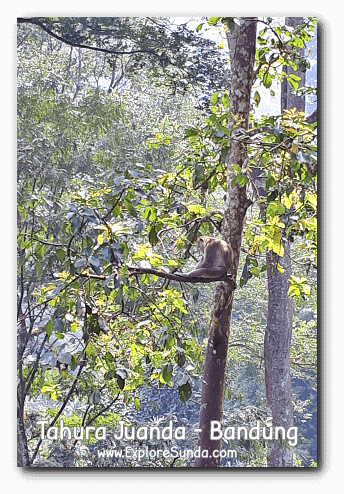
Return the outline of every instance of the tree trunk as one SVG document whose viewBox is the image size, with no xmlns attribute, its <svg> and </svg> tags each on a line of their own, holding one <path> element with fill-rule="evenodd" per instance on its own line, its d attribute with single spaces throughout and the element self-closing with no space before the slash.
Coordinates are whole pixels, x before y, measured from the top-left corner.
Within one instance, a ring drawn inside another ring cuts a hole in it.
<svg viewBox="0 0 344 494">
<path fill-rule="evenodd" d="M 267 403 L 271 410 L 274 426 L 283 426 L 286 430 L 293 425 L 293 411 L 290 366 L 290 350 L 292 330 L 292 305 L 288 294 L 289 284 L 288 280 L 291 275 L 290 246 L 288 240 L 284 245 L 285 252 L 283 259 L 272 253 L 267 253 L 268 275 L 268 314 L 264 345 L 265 379 Z M 282 446 L 273 441 L 268 443 L 268 452 L 267 461 L 269 467 L 293 467 L 293 449 Z M 284 268 L 284 274 L 280 273 L 276 268 L 277 262 Z"/>
<path fill-rule="evenodd" d="M 305 112 L 305 100 L 304 96 L 297 96 L 289 84 L 286 78 L 282 81 L 281 90 L 281 110 L 295 108 L 300 112 Z M 298 70 L 295 72 L 292 67 L 288 66 L 282 70 L 287 74 L 292 74 L 296 75 L 301 78 L 299 82 L 298 80 L 299 87 L 305 86 L 306 75 L 305 71 Z M 286 17 L 285 23 L 286 25 L 294 28 L 299 25 L 303 23 L 303 17 Z M 298 50 L 298 55 L 304 56 L 304 48 Z M 293 61 L 297 63 L 294 59 Z"/>
<path fill-rule="evenodd" d="M 21 305 L 22 297 L 23 299 L 24 289 L 22 285 L 22 289 L 18 307 L 18 317 L 19 321 L 17 339 L 17 354 L 18 376 L 17 403 L 17 466 L 24 467 L 30 466 L 30 461 L 29 456 L 24 417 L 25 397 L 25 380 L 23 374 L 23 366 L 22 368 L 23 357 L 27 343 L 28 334 L 24 316 Z"/>
<path fill-rule="evenodd" d="M 25 427 L 24 418 L 18 406 L 17 415 L 17 467 L 31 467 L 29 456 Z"/>
<path fill-rule="evenodd" d="M 246 195 L 246 187 L 230 186 L 234 176 L 231 165 L 243 166 L 247 158 L 247 153 L 239 138 L 241 129 L 248 129 L 251 90 L 253 79 L 253 71 L 255 55 L 256 29 L 256 17 L 240 18 L 240 26 L 234 24 L 234 29 L 227 33 L 231 65 L 230 106 L 230 115 L 231 147 L 227 171 L 227 187 L 222 230 L 222 238 L 230 244 L 234 253 L 234 260 L 232 274 L 236 278 L 240 254 L 243 226 L 247 207 L 251 204 Z M 226 369 L 231 317 L 234 293 L 226 282 L 220 282 L 216 287 L 208 339 L 202 387 L 200 422 L 201 431 L 199 444 L 203 453 L 209 457 L 200 457 L 196 462 L 195 467 L 220 467 L 220 458 L 214 457 L 214 450 L 221 450 L 221 439 L 212 440 L 210 436 L 211 421 L 219 421 L 222 425 Z M 237 127 L 233 128 L 236 121 Z"/>
<path fill-rule="evenodd" d="M 30 461 L 29 456 L 24 417 L 25 393 L 25 380 L 23 374 L 23 369 L 22 365 L 23 361 L 23 357 L 28 339 L 28 334 L 22 307 L 22 303 L 24 295 L 23 268 L 21 268 L 21 274 L 20 278 L 21 288 L 18 301 L 17 314 L 18 321 L 17 346 L 18 387 L 17 390 L 17 466 L 22 467 L 26 467 L 30 466 Z M 17 225 L 20 232 L 22 229 L 21 217 L 18 209 L 17 208 Z M 25 255 L 25 250 L 20 250 L 18 254 L 18 262 L 23 255 Z"/>
<path fill-rule="evenodd" d="M 268 275 L 268 291 L 269 295 L 267 325 L 265 333 L 264 352 L 266 393 L 267 403 L 272 412 L 273 426 L 283 426 L 286 430 L 293 425 L 293 410 L 290 365 L 290 351 L 292 331 L 292 304 L 288 295 L 289 281 L 291 274 L 290 243 L 287 238 L 284 244 L 284 257 L 281 258 L 271 252 L 267 253 Z M 269 442 L 267 459 L 268 467 L 293 467 L 293 448 L 273 442 Z M 285 78 L 281 88 L 281 110 L 295 108 L 299 111 L 305 111 L 305 99 L 294 94 Z M 305 86 L 305 73 L 299 70 L 295 73 L 289 65 L 285 70 L 286 74 L 293 73 L 300 77 L 299 86 Z M 286 25 L 294 27 L 302 23 L 302 18 L 286 17 Z M 276 268 L 278 262 L 285 271 L 281 274 Z M 299 54 L 303 54 L 300 50 Z"/>
</svg>

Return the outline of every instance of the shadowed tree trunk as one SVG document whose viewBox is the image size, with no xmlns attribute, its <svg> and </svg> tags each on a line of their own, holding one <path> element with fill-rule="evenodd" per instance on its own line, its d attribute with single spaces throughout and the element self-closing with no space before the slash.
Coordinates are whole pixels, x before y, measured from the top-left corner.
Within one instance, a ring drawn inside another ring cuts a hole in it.
<svg viewBox="0 0 344 494">
<path fill-rule="evenodd" d="M 284 257 L 280 258 L 276 254 L 268 253 L 267 258 L 268 269 L 267 273 L 268 279 L 268 314 L 264 345 L 265 379 L 267 403 L 271 410 L 273 421 L 273 426 L 283 426 L 286 430 L 293 425 L 293 411 L 290 366 L 290 350 L 292 330 L 292 305 L 288 294 L 289 284 L 288 280 L 291 275 L 290 248 L 289 240 L 284 245 Z M 274 441 L 268 442 L 268 467 L 291 467 L 293 463 L 293 449 L 282 446 Z M 277 262 L 284 268 L 284 274 L 280 273 L 276 268 Z"/>
<path fill-rule="evenodd" d="M 22 301 L 24 296 L 23 275 L 23 268 L 21 268 L 21 279 L 21 289 L 18 301 L 17 315 L 20 319 L 20 322 L 18 326 L 17 343 L 17 354 L 18 376 L 18 384 L 19 382 L 17 401 L 17 467 L 26 467 L 30 466 L 28 447 L 25 429 L 24 415 L 25 393 L 25 380 L 23 374 L 23 357 L 28 339 L 27 326 L 26 328 L 25 318 L 22 309 Z M 21 217 L 17 208 L 17 220 L 18 230 L 22 229 Z M 18 254 L 18 262 L 23 254 L 25 256 L 25 252 L 20 250 Z"/>
<path fill-rule="evenodd" d="M 236 279 L 240 253 L 243 227 L 245 215 L 248 207 L 251 203 L 247 198 L 246 187 L 240 187 L 236 184 L 232 189 L 231 184 L 234 177 L 232 170 L 233 165 L 243 166 L 247 158 L 247 152 L 239 138 L 243 129 L 247 131 L 250 108 L 250 97 L 253 78 L 253 71 L 255 55 L 256 29 L 256 18 L 252 17 L 240 18 L 240 26 L 234 23 L 234 28 L 227 33 L 227 37 L 230 55 L 231 69 L 230 104 L 230 115 L 231 147 L 227 171 L 227 187 L 222 230 L 222 238 L 230 244 L 234 253 L 234 260 L 232 271 L 234 279 Z M 220 282 L 215 290 L 208 340 L 202 386 L 200 422 L 200 442 L 201 452 L 206 455 L 197 459 L 195 467 L 220 467 L 220 459 L 213 456 L 214 450 L 221 450 L 221 439 L 211 439 L 211 421 L 219 421 L 222 425 L 226 369 L 231 316 L 234 292 L 226 282 Z"/>
<path fill-rule="evenodd" d="M 293 410 L 290 365 L 290 351 L 292 331 L 292 303 L 288 295 L 289 281 L 291 274 L 290 242 L 287 238 L 282 243 L 284 247 L 284 257 L 279 257 L 270 251 L 267 255 L 268 294 L 269 294 L 267 323 L 264 346 L 265 377 L 267 404 L 271 410 L 273 426 L 281 426 L 287 429 L 293 426 Z M 284 446 L 274 441 L 268 444 L 267 462 L 269 467 L 293 467 L 293 448 Z M 299 111 L 305 111 L 305 98 L 294 95 L 285 77 L 281 89 L 281 110 L 295 108 Z M 296 72 L 289 66 L 283 70 L 288 74 L 292 73 L 300 77 L 299 88 L 305 85 L 305 73 L 299 70 Z M 302 23 L 303 18 L 286 17 L 286 25 L 294 27 Z M 281 274 L 276 268 L 278 262 L 285 271 Z M 299 54 L 303 54 L 303 50 L 299 50 Z"/>
</svg>

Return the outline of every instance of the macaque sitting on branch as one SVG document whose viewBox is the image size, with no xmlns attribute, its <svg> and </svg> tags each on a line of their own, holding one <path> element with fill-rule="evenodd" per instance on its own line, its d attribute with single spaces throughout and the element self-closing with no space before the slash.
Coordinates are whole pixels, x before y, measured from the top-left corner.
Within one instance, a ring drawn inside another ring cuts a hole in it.
<svg viewBox="0 0 344 494">
<path fill-rule="evenodd" d="M 202 253 L 202 258 L 196 266 L 196 268 L 190 272 L 181 275 L 189 278 L 205 278 L 209 279 L 218 278 L 226 274 L 233 261 L 233 252 L 229 244 L 222 240 L 207 236 L 202 236 L 197 239 L 198 248 Z"/>
</svg>

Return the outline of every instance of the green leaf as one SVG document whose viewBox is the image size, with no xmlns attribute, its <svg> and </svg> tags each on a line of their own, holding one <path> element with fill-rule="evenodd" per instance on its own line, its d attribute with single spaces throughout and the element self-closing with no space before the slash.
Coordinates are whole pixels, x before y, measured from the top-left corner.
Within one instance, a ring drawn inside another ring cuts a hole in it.
<svg viewBox="0 0 344 494">
<path fill-rule="evenodd" d="M 218 98 L 218 96 L 219 92 L 215 92 L 211 97 L 211 99 L 210 100 L 212 105 L 216 105 Z"/>
<path fill-rule="evenodd" d="M 137 398 L 135 398 L 134 401 L 134 405 L 136 409 L 136 410 L 140 410 L 140 400 Z"/>
<path fill-rule="evenodd" d="M 53 321 L 50 319 L 46 325 L 46 332 L 49 337 L 51 336 L 53 329 Z"/>
<path fill-rule="evenodd" d="M 256 56 L 261 63 L 266 63 L 266 55 L 269 50 L 268 47 L 266 47 L 256 51 Z"/>
<path fill-rule="evenodd" d="M 277 266 L 276 266 L 278 271 L 282 274 L 284 273 L 284 268 L 278 263 L 277 262 Z"/>
<path fill-rule="evenodd" d="M 237 181 L 237 178 L 239 177 L 235 176 L 232 180 L 231 182 L 231 186 L 232 188 L 236 185 Z"/>
<path fill-rule="evenodd" d="M 86 348 L 86 353 L 88 357 L 96 357 L 97 355 L 97 353 L 96 349 L 92 343 L 88 343 L 87 347 Z"/>
<path fill-rule="evenodd" d="M 258 91 L 256 91 L 253 98 L 256 104 L 256 106 L 258 106 L 261 100 L 260 93 L 259 95 Z"/>
<path fill-rule="evenodd" d="M 172 372 L 169 371 L 169 365 L 166 365 L 163 370 L 161 376 L 162 379 L 159 380 L 161 380 L 165 383 L 169 383 L 171 380 L 172 376 Z"/>
<path fill-rule="evenodd" d="M 227 26 L 230 31 L 232 31 L 233 30 L 235 26 L 234 17 L 222 17 L 221 20 L 222 23 Z"/>
<path fill-rule="evenodd" d="M 186 129 L 185 132 L 185 138 L 188 138 L 193 136 L 197 136 L 199 133 L 198 129 L 194 128 L 189 128 L 191 129 Z"/>
<path fill-rule="evenodd" d="M 66 254 L 64 250 L 62 249 L 56 249 L 56 253 L 59 259 L 64 260 L 66 256 Z"/>
<path fill-rule="evenodd" d="M 89 264 L 90 266 L 97 275 L 99 275 L 101 272 L 101 268 L 100 270 L 101 263 L 100 259 L 94 256 L 92 256 L 89 260 Z"/>
<path fill-rule="evenodd" d="M 221 153 L 221 163 L 227 163 L 227 162 L 229 155 L 230 148 L 226 146 L 227 147 L 222 148 Z"/>
<path fill-rule="evenodd" d="M 59 332 L 63 332 L 64 328 L 64 325 L 62 321 L 60 320 L 62 319 L 55 319 L 54 322 L 54 327 L 55 331 Z"/>
<path fill-rule="evenodd" d="M 196 29 L 196 32 L 199 32 L 202 28 L 204 23 L 202 23 L 198 25 Z"/>
<path fill-rule="evenodd" d="M 178 387 L 178 390 L 180 398 L 182 402 L 186 402 L 191 396 L 192 394 L 192 390 L 191 386 L 188 381 L 187 383 L 184 384 Z"/>
<path fill-rule="evenodd" d="M 70 364 L 69 364 L 71 369 L 74 370 L 75 370 L 78 365 L 78 361 L 75 355 L 72 355 L 71 358 Z"/>
<path fill-rule="evenodd" d="M 40 217 L 38 217 L 38 221 L 39 221 L 45 232 L 46 230 L 47 232 L 47 226 L 43 219 Z"/>
<path fill-rule="evenodd" d="M 46 246 L 44 245 L 38 244 L 36 247 L 35 251 L 35 255 L 37 259 L 43 259 L 44 255 L 46 251 Z"/>
<path fill-rule="evenodd" d="M 226 91 L 222 97 L 222 102 L 224 106 L 225 109 L 229 108 L 230 104 L 230 100 L 228 95 Z"/>
<path fill-rule="evenodd" d="M 158 242 L 157 232 L 156 231 L 154 227 L 151 227 L 152 228 L 148 229 L 149 231 L 149 242 L 153 245 L 157 244 Z"/>
<path fill-rule="evenodd" d="M 266 177 L 265 182 L 266 189 L 273 188 L 276 186 L 276 182 L 273 176 L 272 176 L 270 172 L 269 175 Z"/>
<path fill-rule="evenodd" d="M 129 199 L 125 198 L 124 200 L 124 204 L 127 209 L 129 213 L 130 214 L 135 217 L 138 217 L 137 211 L 136 210 Z"/>
<path fill-rule="evenodd" d="M 109 369 L 111 370 L 115 368 L 115 359 L 113 355 L 109 352 L 106 352 L 105 357 L 105 361 Z"/>
<path fill-rule="evenodd" d="M 217 24 L 217 23 L 221 17 L 212 17 L 208 19 L 208 24 L 209 26 L 213 26 Z"/>
<path fill-rule="evenodd" d="M 247 176 L 245 175 L 239 175 L 235 178 L 237 178 L 237 182 L 240 187 L 244 187 L 248 182 L 249 184 L 249 180 Z"/>
<path fill-rule="evenodd" d="M 269 88 L 271 86 L 272 82 L 271 76 L 270 76 L 269 72 L 266 72 L 263 77 L 263 85 L 267 88 Z"/>
<path fill-rule="evenodd" d="M 91 394 L 89 398 L 89 403 L 95 405 L 100 403 L 101 399 L 101 398 L 99 390 L 94 390 Z"/>
<path fill-rule="evenodd" d="M 45 387 L 44 385 L 41 389 L 42 394 L 43 393 L 47 393 L 51 391 L 52 389 L 52 387 L 47 385 Z"/>
<path fill-rule="evenodd" d="M 257 37 L 257 42 L 261 45 L 266 45 L 268 42 L 268 40 L 263 38 L 260 36 Z M 265 35 L 265 32 L 264 33 Z"/>
<path fill-rule="evenodd" d="M 224 133 L 222 134 L 228 135 L 226 136 L 230 137 L 230 132 L 228 128 L 223 126 L 222 124 L 218 123 L 217 126 L 218 129 Z"/>
<path fill-rule="evenodd" d="M 302 39 L 297 36 L 295 36 L 294 39 L 294 46 L 299 47 L 297 48 L 302 48 L 304 47 L 304 43 Z"/>
<path fill-rule="evenodd" d="M 153 209 L 152 207 L 150 211 L 149 220 L 150 222 L 154 222 L 156 220 L 157 216 L 157 208 L 153 207 Z"/>
<path fill-rule="evenodd" d="M 71 225 L 71 229 L 73 234 L 76 234 L 79 229 L 81 225 L 81 221 L 80 217 L 77 217 L 73 219 Z"/>
<path fill-rule="evenodd" d="M 295 90 L 296 92 L 299 86 L 298 83 L 295 79 L 290 76 L 288 78 L 288 82 L 291 88 Z"/>
</svg>

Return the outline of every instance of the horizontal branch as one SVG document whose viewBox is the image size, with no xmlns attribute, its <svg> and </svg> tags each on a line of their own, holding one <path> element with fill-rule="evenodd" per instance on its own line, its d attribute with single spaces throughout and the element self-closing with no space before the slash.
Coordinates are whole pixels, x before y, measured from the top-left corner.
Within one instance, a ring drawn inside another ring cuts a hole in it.
<svg viewBox="0 0 344 494">
<path fill-rule="evenodd" d="M 226 274 L 216 278 L 205 278 L 193 277 L 191 278 L 182 274 L 178 274 L 170 273 L 163 271 L 157 270 L 153 268 L 135 268 L 129 267 L 128 269 L 131 275 L 148 274 L 156 275 L 157 276 L 174 281 L 189 283 L 210 283 L 216 281 L 222 281 L 226 282 L 233 287 L 233 291 L 236 287 L 236 285 L 232 278 Z"/>
<path fill-rule="evenodd" d="M 197 283 L 209 283 L 217 281 L 221 281 L 225 282 L 229 285 L 232 290 L 235 290 L 236 284 L 232 278 L 226 274 L 216 278 L 204 278 L 192 277 L 192 278 L 179 274 L 170 273 L 152 268 L 143 268 L 127 267 L 130 276 L 149 274 L 155 275 L 162 278 L 180 282 L 196 284 Z M 105 281 L 108 277 L 103 275 L 96 275 L 85 273 L 80 273 L 80 277 L 93 279 L 101 281 Z"/>
<path fill-rule="evenodd" d="M 270 133 L 274 130 L 271 127 L 263 126 L 261 127 L 260 127 L 246 131 L 246 136 L 248 137 L 252 137 L 260 133 Z"/>
</svg>

